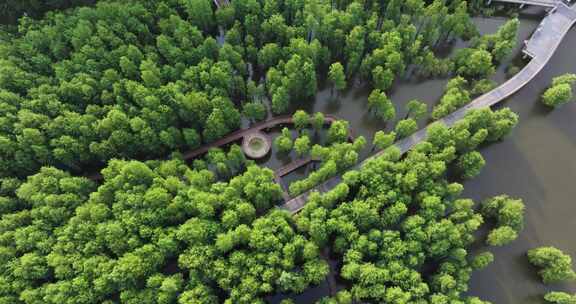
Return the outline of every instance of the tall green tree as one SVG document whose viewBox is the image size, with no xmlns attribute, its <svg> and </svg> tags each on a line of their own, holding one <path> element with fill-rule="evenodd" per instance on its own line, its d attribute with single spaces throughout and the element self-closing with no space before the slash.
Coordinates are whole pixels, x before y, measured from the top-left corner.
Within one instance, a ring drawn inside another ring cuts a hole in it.
<svg viewBox="0 0 576 304">
<path fill-rule="evenodd" d="M 339 120 L 332 122 L 328 131 L 328 142 L 332 143 L 339 142 L 346 142 L 348 137 L 349 131 L 349 123 L 346 121 L 342 120 Z"/>
<path fill-rule="evenodd" d="M 206 121 L 206 128 L 204 129 L 203 136 L 206 141 L 210 142 L 214 141 L 218 139 L 229 132 L 229 130 L 226 125 L 224 115 L 220 109 L 214 109 L 212 113 L 208 117 Z"/>
<path fill-rule="evenodd" d="M 373 90 L 368 98 L 368 106 L 371 113 L 378 118 L 384 121 L 389 121 L 395 119 L 396 112 L 394 107 L 390 99 L 386 95 L 383 91 L 377 90 Z"/>
<path fill-rule="evenodd" d="M 396 133 L 394 132 L 386 133 L 383 131 L 378 131 L 374 133 L 373 144 L 373 149 L 376 148 L 380 150 L 386 149 L 387 148 L 393 144 L 396 138 Z"/>
<path fill-rule="evenodd" d="M 528 251 L 527 256 L 530 263 L 539 268 L 538 273 L 545 284 L 566 281 L 572 281 L 576 279 L 576 274 L 573 269 L 571 257 L 555 247 L 538 247 Z"/>
<path fill-rule="evenodd" d="M 542 96 L 542 102 L 546 105 L 552 107 L 557 107 L 568 102 L 572 100 L 573 96 L 573 85 L 576 81 L 576 74 L 566 74 L 554 78 L 551 87 L 546 90 Z"/>
<path fill-rule="evenodd" d="M 419 120 L 425 117 L 428 111 L 428 109 L 427 104 L 424 103 L 418 100 L 410 100 L 406 105 L 406 117 L 404 118 L 410 117 L 416 120 Z"/>
<path fill-rule="evenodd" d="M 302 157 L 308 153 L 310 149 L 310 144 L 311 142 L 309 137 L 305 135 L 298 137 L 294 142 L 294 149 L 299 156 Z"/>
<path fill-rule="evenodd" d="M 485 160 L 480 153 L 476 151 L 473 151 L 462 155 L 459 157 L 457 165 L 463 177 L 469 179 L 474 177 L 478 175 L 481 171 L 485 164 Z"/>
<path fill-rule="evenodd" d="M 272 97 L 272 111 L 277 114 L 285 112 L 288 109 L 289 105 L 289 98 L 290 98 L 287 91 L 284 87 L 279 87 L 275 92 Z"/>
<path fill-rule="evenodd" d="M 571 295 L 567 293 L 563 292 L 557 292 L 553 291 L 546 294 L 544 297 L 545 300 L 550 303 L 563 304 L 572 304 L 576 303 L 576 295 Z"/>
<path fill-rule="evenodd" d="M 417 131 L 418 127 L 416 121 L 411 118 L 407 118 L 409 119 L 404 119 L 399 121 L 396 125 L 395 130 L 395 134 L 396 134 L 398 138 L 404 138 L 412 134 Z"/>
<path fill-rule="evenodd" d="M 301 131 L 309 125 L 310 121 L 310 117 L 305 111 L 301 110 L 298 110 L 293 114 L 292 119 L 294 126 L 299 132 Z"/>
<path fill-rule="evenodd" d="M 324 125 L 325 119 L 325 117 L 323 113 L 321 112 L 316 112 L 312 118 L 311 119 L 311 123 L 315 131 L 317 132 L 321 131 Z"/>
<path fill-rule="evenodd" d="M 215 18 L 214 13 L 212 9 L 212 4 L 210 0 L 183 0 L 182 3 L 185 8 L 186 12 L 189 17 L 189 21 L 194 25 L 204 31 L 211 31 L 215 23 Z"/>
<path fill-rule="evenodd" d="M 274 145 L 279 152 L 284 153 L 288 153 L 292 150 L 293 146 L 292 136 L 290 132 L 287 128 L 283 128 L 282 131 L 281 135 L 277 137 L 274 141 Z"/>
<path fill-rule="evenodd" d="M 245 117 L 252 121 L 259 121 L 263 120 L 266 116 L 267 113 L 264 104 L 257 102 L 248 102 L 250 103 L 245 103 L 243 106 L 243 113 Z"/>
<path fill-rule="evenodd" d="M 344 72 L 344 68 L 340 62 L 335 62 L 330 66 L 328 74 L 328 78 L 332 84 L 334 89 L 338 92 L 343 91 L 346 87 L 346 80 Z"/>
</svg>

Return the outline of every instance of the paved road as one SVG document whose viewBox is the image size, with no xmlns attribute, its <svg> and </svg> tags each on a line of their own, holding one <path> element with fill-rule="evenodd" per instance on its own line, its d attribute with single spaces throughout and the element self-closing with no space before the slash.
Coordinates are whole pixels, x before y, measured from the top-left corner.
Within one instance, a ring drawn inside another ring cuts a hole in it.
<svg viewBox="0 0 576 304">
<path fill-rule="evenodd" d="M 466 115 L 470 110 L 489 107 L 502 101 L 517 91 L 529 82 L 542 70 L 554 53 L 567 33 L 576 21 L 576 11 L 561 2 L 550 14 L 545 17 L 531 38 L 526 44 L 524 52 L 533 59 L 516 75 L 495 89 L 477 98 L 467 105 L 439 120 L 448 126 L 452 126 Z M 342 181 L 340 175 L 328 180 L 309 191 L 287 201 L 280 207 L 295 214 L 306 205 L 308 195 L 313 191 L 324 192 L 331 190 Z M 396 142 L 395 144 L 400 150 L 404 154 L 418 143 L 426 139 L 427 132 L 429 125 L 410 136 Z M 383 150 L 369 157 L 357 165 L 351 168 L 357 170 L 368 161 L 382 155 Z"/>
<path fill-rule="evenodd" d="M 561 2 L 563 2 L 560 0 L 493 0 L 494 1 L 502 2 L 519 4 L 526 5 L 531 5 L 549 7 L 556 7 Z M 491 0 L 487 1 L 490 5 Z"/>
</svg>

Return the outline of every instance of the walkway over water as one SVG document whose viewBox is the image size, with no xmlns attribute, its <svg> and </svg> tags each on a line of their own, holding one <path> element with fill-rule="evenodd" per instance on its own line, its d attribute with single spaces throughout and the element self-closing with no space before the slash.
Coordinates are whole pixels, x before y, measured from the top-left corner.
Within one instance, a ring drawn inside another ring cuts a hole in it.
<svg viewBox="0 0 576 304">
<path fill-rule="evenodd" d="M 511 3 L 525 5 L 531 5 L 549 7 L 555 7 L 562 3 L 562 0 L 488 0 L 488 4 L 489 4 L 493 1 Z"/>
<path fill-rule="evenodd" d="M 199 148 L 190 151 L 183 154 L 183 160 L 191 160 L 202 154 L 206 153 L 212 148 L 222 146 L 239 140 L 251 134 L 257 133 L 259 131 L 273 128 L 279 125 L 293 124 L 292 116 L 288 115 L 281 115 L 283 116 L 278 116 L 271 119 L 254 124 L 250 128 L 237 130 L 213 142 L 204 145 Z M 337 117 L 330 115 L 325 115 L 324 124 L 330 124 L 338 119 Z"/>
<path fill-rule="evenodd" d="M 268 120 L 259 122 L 254 124 L 250 127 L 245 129 L 240 129 L 230 133 L 216 141 L 203 145 L 200 147 L 183 153 L 182 159 L 186 161 L 190 161 L 203 154 L 207 153 L 212 148 L 216 148 L 222 146 L 260 134 L 262 131 L 271 129 L 280 126 L 293 124 L 293 120 L 291 115 L 281 115 Z M 285 175 L 307 163 L 296 161 L 280 169 L 282 174 L 281 176 Z M 324 116 L 324 125 L 328 125 L 340 119 L 333 115 L 328 114 Z M 87 174 L 86 177 L 94 181 L 102 180 L 101 172 Z M 353 142 L 354 138 L 353 132 L 349 131 L 348 136 L 348 140 Z M 245 150 L 242 151 L 246 154 Z"/>
<path fill-rule="evenodd" d="M 502 101 L 517 91 L 529 82 L 545 67 L 565 36 L 576 21 L 576 11 L 560 2 L 543 20 L 529 41 L 525 42 L 524 53 L 533 59 L 516 75 L 495 89 L 477 98 L 465 106 L 441 119 L 439 121 L 450 127 L 463 118 L 471 110 L 489 107 Z M 338 175 L 302 194 L 287 201 L 280 207 L 292 213 L 296 213 L 304 207 L 308 197 L 313 191 L 326 192 L 332 189 L 342 181 L 341 175 Z M 425 140 L 429 125 L 406 138 L 398 141 L 395 144 L 400 150 L 403 155 L 417 144 Z M 357 170 L 367 162 L 382 155 L 381 150 L 350 169 Z"/>
</svg>

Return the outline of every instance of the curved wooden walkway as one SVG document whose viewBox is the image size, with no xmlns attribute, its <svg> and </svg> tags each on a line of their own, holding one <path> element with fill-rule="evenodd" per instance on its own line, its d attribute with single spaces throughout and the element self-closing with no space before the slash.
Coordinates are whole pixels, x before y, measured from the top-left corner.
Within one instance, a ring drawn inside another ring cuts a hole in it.
<svg viewBox="0 0 576 304">
<path fill-rule="evenodd" d="M 576 22 L 576 11 L 560 2 L 543 20 L 529 41 L 525 45 L 524 52 L 533 58 L 519 73 L 495 89 L 477 98 L 467 105 L 439 120 L 441 122 L 450 127 L 463 118 L 471 110 L 489 107 L 502 101 L 516 92 L 534 78 L 546 65 L 567 33 Z M 294 214 L 303 208 L 306 204 L 308 195 L 315 191 L 326 192 L 332 189 L 342 181 L 341 175 L 338 175 L 302 194 L 285 202 L 281 207 Z M 398 141 L 395 144 L 400 150 L 403 155 L 417 144 L 425 140 L 429 125 L 406 138 Z M 360 168 L 367 162 L 382 155 L 383 150 L 374 154 L 350 169 L 355 170 Z"/>
<path fill-rule="evenodd" d="M 184 152 L 183 158 L 187 161 L 193 159 L 202 154 L 206 153 L 209 149 L 225 145 L 241 139 L 245 136 L 255 132 L 257 132 L 275 127 L 279 125 L 284 125 L 293 124 L 292 116 L 288 115 L 281 115 L 268 120 L 257 123 L 248 128 L 235 131 L 216 141 L 204 145 L 198 148 L 185 153 Z M 330 124 L 339 119 L 335 116 L 331 115 L 325 115 L 325 119 L 324 124 Z"/>
<path fill-rule="evenodd" d="M 313 157 L 307 156 L 309 157 L 302 158 L 294 161 L 276 170 L 275 173 L 276 176 L 280 177 L 284 176 L 297 169 L 313 161 Z"/>
<path fill-rule="evenodd" d="M 319 160 L 310 156 L 306 156 L 308 157 L 298 159 L 289 163 L 283 167 L 279 168 L 274 171 L 274 178 L 277 183 L 282 187 L 283 193 L 283 197 L 284 201 L 288 201 L 292 198 L 282 182 L 282 177 L 290 173 L 291 172 L 296 170 L 303 166 L 307 165 L 312 162 Z M 355 138 L 351 130 L 348 130 L 348 141 L 353 142 Z"/>
<path fill-rule="evenodd" d="M 247 136 L 264 130 L 273 128 L 280 125 L 288 125 L 293 124 L 292 115 L 280 115 L 268 120 L 256 123 L 250 127 L 245 129 L 240 129 L 232 132 L 220 139 L 184 153 L 183 158 L 184 161 L 190 161 L 202 154 L 207 153 L 210 149 L 226 145 L 239 140 Z M 279 169 L 281 174 L 279 177 L 281 177 L 309 162 L 304 159 L 295 161 Z M 324 125 L 330 124 L 340 119 L 333 115 L 325 114 L 324 119 Z M 102 179 L 102 174 L 99 172 L 86 175 L 86 177 L 92 180 L 98 181 Z M 348 138 L 352 141 L 354 138 L 353 132 L 349 130 Z M 286 201 L 290 197 L 285 197 Z"/>
</svg>

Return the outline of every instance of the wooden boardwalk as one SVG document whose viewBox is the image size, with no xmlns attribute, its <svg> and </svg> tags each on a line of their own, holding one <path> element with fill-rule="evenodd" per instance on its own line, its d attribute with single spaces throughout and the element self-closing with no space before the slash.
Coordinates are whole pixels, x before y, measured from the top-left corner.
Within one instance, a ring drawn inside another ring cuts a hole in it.
<svg viewBox="0 0 576 304">
<path fill-rule="evenodd" d="M 188 161 L 193 159 L 200 155 L 205 153 L 212 148 L 219 147 L 239 140 L 250 134 L 273 128 L 280 125 L 288 125 L 293 124 L 292 116 L 288 115 L 281 115 L 268 120 L 257 123 L 248 128 L 235 131 L 214 142 L 206 144 L 196 149 L 186 152 L 183 156 L 184 160 Z M 330 124 L 339 119 L 335 116 L 331 115 L 325 115 L 325 119 L 324 124 Z"/>
<path fill-rule="evenodd" d="M 186 161 L 190 161 L 203 154 L 207 153 L 212 148 L 223 146 L 242 139 L 246 136 L 283 125 L 289 125 L 293 124 L 292 115 L 280 115 L 268 120 L 256 123 L 250 127 L 245 129 L 240 129 L 230 133 L 216 141 L 203 145 L 200 147 L 183 153 L 183 159 Z M 324 125 L 330 124 L 340 119 L 333 115 L 326 114 L 324 117 Z M 86 176 L 89 179 L 97 181 L 102 179 L 101 173 L 93 173 Z M 290 170 L 284 175 L 296 169 L 291 163 L 281 170 L 285 171 Z M 349 139 L 353 140 L 353 133 L 349 130 Z"/>
<path fill-rule="evenodd" d="M 295 161 L 293 161 L 288 164 L 287 165 L 280 168 L 275 171 L 275 175 L 279 177 L 282 177 L 299 168 L 313 161 L 312 157 L 308 156 L 309 157 L 302 158 Z"/>
<path fill-rule="evenodd" d="M 275 181 L 282 187 L 283 193 L 283 198 L 285 202 L 290 200 L 292 198 L 282 182 L 282 177 L 297 169 L 310 163 L 318 160 L 310 156 L 293 161 L 282 167 L 274 171 Z M 348 130 L 348 141 L 353 142 L 355 138 L 351 130 Z"/>
<path fill-rule="evenodd" d="M 543 69 L 557 49 L 565 36 L 576 21 L 576 10 L 561 3 L 546 16 L 525 46 L 524 52 L 533 58 L 521 71 L 497 88 L 477 98 L 463 107 L 439 120 L 447 126 L 451 126 L 458 121 L 465 117 L 468 112 L 474 109 L 486 108 L 496 104 L 506 99 L 528 83 Z M 341 182 L 341 175 L 338 175 L 304 193 L 285 202 L 280 208 L 287 210 L 293 214 L 296 213 L 304 207 L 310 194 L 315 191 L 326 192 L 332 189 Z M 400 150 L 403 155 L 417 144 L 425 140 L 429 125 L 406 138 L 398 141 L 395 144 Z M 382 155 L 383 150 L 374 154 L 350 169 L 357 170 L 367 162 Z"/>
</svg>

